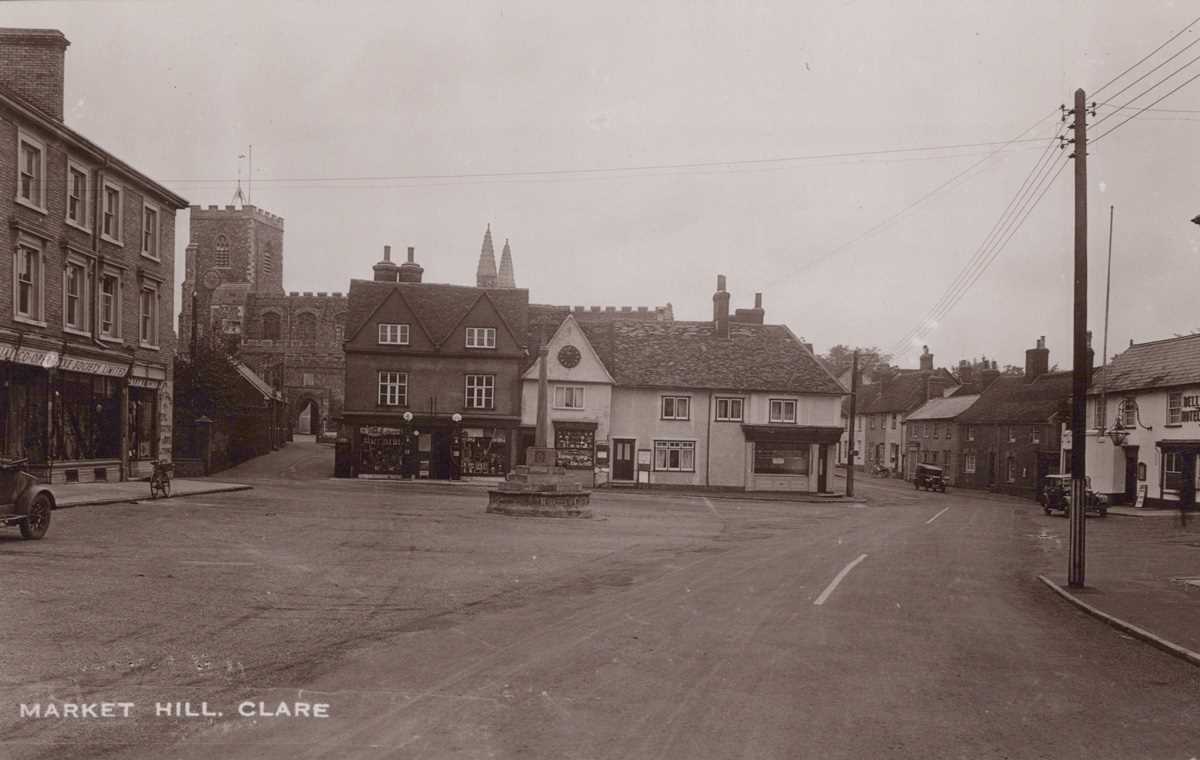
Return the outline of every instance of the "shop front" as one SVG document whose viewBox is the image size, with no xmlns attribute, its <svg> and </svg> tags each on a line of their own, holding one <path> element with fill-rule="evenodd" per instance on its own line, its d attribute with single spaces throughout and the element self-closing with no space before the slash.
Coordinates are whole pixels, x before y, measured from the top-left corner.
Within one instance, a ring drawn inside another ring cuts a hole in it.
<svg viewBox="0 0 1200 760">
<path fill-rule="evenodd" d="M 352 413 L 346 413 L 345 420 L 354 426 L 351 445 L 352 475 L 365 478 L 453 480 L 476 477 L 503 478 L 512 467 L 511 455 L 517 420 L 507 420 L 498 425 L 496 420 L 464 418 L 460 415 L 439 416 L 406 414 L 387 420 L 385 424 L 370 424 L 384 421 L 359 418 Z"/>
<path fill-rule="evenodd" d="M 840 427 L 807 426 L 782 426 L 744 424 L 742 428 L 751 451 L 748 457 L 748 470 L 746 480 L 746 490 L 761 490 L 827 492 L 830 485 L 830 447 L 838 443 L 842 431 Z"/>
<path fill-rule="evenodd" d="M 1197 490 L 1200 485 L 1198 478 L 1200 474 L 1197 459 L 1200 454 L 1200 440 L 1180 439 L 1165 439 L 1157 442 L 1161 455 L 1160 499 L 1164 502 L 1173 502 L 1171 506 L 1195 509 Z"/>
</svg>

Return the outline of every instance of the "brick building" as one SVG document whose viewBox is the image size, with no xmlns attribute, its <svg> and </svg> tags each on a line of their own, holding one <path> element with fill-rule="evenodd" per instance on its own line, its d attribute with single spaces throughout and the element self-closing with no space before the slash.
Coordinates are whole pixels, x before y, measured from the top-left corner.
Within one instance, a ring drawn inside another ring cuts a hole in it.
<svg viewBox="0 0 1200 760">
<path fill-rule="evenodd" d="M 956 475 L 961 459 L 962 436 L 958 432 L 957 418 L 971 407 L 980 396 L 976 394 L 957 395 L 932 398 L 908 416 L 905 422 L 907 477 L 911 478 L 917 464 L 930 464 L 944 468 L 947 483 L 957 485 Z"/>
<path fill-rule="evenodd" d="M 908 415 L 930 399 L 939 397 L 958 386 L 958 380 L 944 368 L 934 369 L 933 356 L 926 347 L 920 359 L 919 370 L 906 369 L 876 373 L 875 383 L 862 389 L 857 412 L 863 419 L 863 445 L 861 461 L 869 468 L 878 465 L 888 468 L 894 475 L 909 475 L 913 464 L 907 455 L 904 421 Z"/>
<path fill-rule="evenodd" d="M 284 395 L 290 428 L 301 433 L 334 431 L 344 398 L 345 363 L 343 349 L 348 301 L 341 293 L 284 292 L 283 284 L 284 254 L 284 219 L 252 205 L 190 208 L 190 242 L 187 249 L 180 318 L 181 351 L 188 351 L 192 337 L 193 307 L 206 317 L 198 323 L 197 339 L 228 338 L 239 342 L 239 358 Z"/>
<path fill-rule="evenodd" d="M 11 253 L 0 260 L 0 336 L 0 454 L 27 458 L 38 475 L 53 482 L 126 479 L 148 474 L 152 460 L 171 458 L 173 361 L 174 217 L 187 202 L 63 123 L 65 52 L 69 43 L 58 30 L 0 28 L 0 189 L 0 204 Z M 130 102 L 131 118 L 136 118 L 136 103 Z"/>
<path fill-rule="evenodd" d="M 1035 347 L 1027 351 L 1023 375 L 1002 375 L 989 377 L 976 402 L 957 418 L 961 453 L 955 476 L 960 485 L 1031 497 L 1036 497 L 1044 475 L 1060 472 L 1061 422 L 1069 420 L 1072 383 L 1072 372 L 1049 372 L 1049 352 L 1042 337 Z"/>
</svg>

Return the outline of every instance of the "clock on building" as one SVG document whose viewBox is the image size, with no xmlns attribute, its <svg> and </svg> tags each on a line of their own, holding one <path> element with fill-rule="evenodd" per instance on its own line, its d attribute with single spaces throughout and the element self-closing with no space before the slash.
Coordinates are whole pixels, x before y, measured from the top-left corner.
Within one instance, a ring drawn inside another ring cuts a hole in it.
<svg viewBox="0 0 1200 760">
<path fill-rule="evenodd" d="M 221 283 L 222 278 L 220 273 L 213 269 L 211 269 L 203 275 L 203 284 L 207 289 L 212 290 L 218 287 Z"/>
<path fill-rule="evenodd" d="M 578 364 L 581 358 L 581 352 L 574 346 L 569 344 L 562 347 L 558 353 L 557 358 L 560 364 L 567 368 L 573 368 Z"/>
</svg>

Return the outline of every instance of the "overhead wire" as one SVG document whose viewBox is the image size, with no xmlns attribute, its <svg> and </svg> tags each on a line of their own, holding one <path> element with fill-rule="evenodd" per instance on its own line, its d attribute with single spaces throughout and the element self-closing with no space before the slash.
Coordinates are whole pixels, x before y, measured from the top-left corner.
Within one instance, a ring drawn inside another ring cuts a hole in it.
<svg viewBox="0 0 1200 760">
<path fill-rule="evenodd" d="M 1200 15 L 1149 53 L 1102 85 L 1098 89 L 1093 92 L 1093 96 L 1097 96 L 1104 90 L 1131 71 L 1136 68 L 1156 54 L 1172 42 L 1177 39 L 1198 23 L 1200 23 Z"/>
<path fill-rule="evenodd" d="M 973 270 L 985 257 L 989 247 L 1009 221 L 1026 197 L 1036 187 L 1043 177 L 1043 170 L 1051 163 L 1046 160 L 1053 155 L 1054 147 L 1065 127 L 1060 126 L 1055 135 L 1050 138 L 1038 159 L 1029 170 L 1018 189 L 1012 196 L 1000 215 L 971 257 L 943 292 L 942 297 L 926 313 L 917 324 L 896 342 L 905 344 L 931 320 L 940 318 L 939 310 L 952 298 L 957 288 L 971 276 Z"/>
<path fill-rule="evenodd" d="M 1116 125 L 1103 132 L 1094 138 L 1089 139 L 1089 144 L 1094 144 L 1144 113 L 1149 107 L 1161 102 L 1200 77 L 1200 73 L 1197 73 L 1150 104 L 1145 108 L 1139 109 L 1138 111 Z"/>
<path fill-rule="evenodd" d="M 1126 108 L 1131 106 L 1135 101 L 1139 100 L 1198 61 L 1200 61 L 1200 56 L 1196 56 L 1172 72 L 1145 89 L 1140 93 L 1124 103 L 1120 108 Z M 1120 113 L 1115 109 L 1089 125 L 1093 128 L 1097 127 L 1105 121 Z M 1192 44 L 1200 43 L 1199 39 Z"/>
</svg>

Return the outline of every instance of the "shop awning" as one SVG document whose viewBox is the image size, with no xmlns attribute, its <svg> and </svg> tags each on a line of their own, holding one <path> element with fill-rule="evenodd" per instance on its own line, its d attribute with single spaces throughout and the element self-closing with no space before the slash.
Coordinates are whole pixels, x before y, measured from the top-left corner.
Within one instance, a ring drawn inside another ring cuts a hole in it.
<svg viewBox="0 0 1200 760">
<path fill-rule="evenodd" d="M 1166 450 L 1200 450 L 1200 439 L 1167 439 L 1157 441 L 1156 446 Z"/>
<path fill-rule="evenodd" d="M 771 425 L 761 425 L 743 424 L 742 429 L 747 440 L 755 442 L 808 444 L 834 444 L 838 442 L 843 432 L 843 428 L 836 426 Z"/>
<path fill-rule="evenodd" d="M 0 343 L 0 361 L 7 361 L 49 369 L 58 365 L 60 355 L 57 351 L 23 347 L 19 349 L 13 345 L 5 343 Z"/>
</svg>

